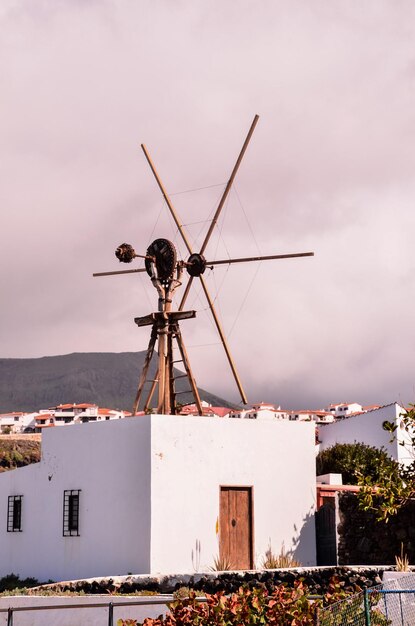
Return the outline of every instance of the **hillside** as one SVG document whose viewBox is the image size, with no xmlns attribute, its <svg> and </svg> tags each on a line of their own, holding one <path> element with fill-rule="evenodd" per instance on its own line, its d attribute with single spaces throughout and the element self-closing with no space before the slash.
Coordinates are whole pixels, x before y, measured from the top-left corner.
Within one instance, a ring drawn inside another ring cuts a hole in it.
<svg viewBox="0 0 415 626">
<path fill-rule="evenodd" d="M 27 435 L 19 437 L 11 436 L 0 436 L 0 473 L 5 471 L 40 461 L 41 453 L 41 446 L 40 437 L 36 440 L 32 437 Z"/>
<path fill-rule="evenodd" d="M 131 410 L 137 387 L 138 381 L 145 355 L 144 352 L 106 353 L 80 353 L 31 359 L 0 359 L 0 413 L 12 411 L 33 411 L 50 407 L 61 403 L 80 402 L 95 403 L 104 407 Z M 215 406 L 231 406 L 228 402 L 200 389 L 201 398 Z M 187 379 L 179 379 L 176 387 L 179 391 L 189 389 Z M 179 395 L 181 403 L 192 402 L 191 392 Z M 155 358 L 150 367 L 149 377 L 154 378 L 156 369 Z"/>
</svg>

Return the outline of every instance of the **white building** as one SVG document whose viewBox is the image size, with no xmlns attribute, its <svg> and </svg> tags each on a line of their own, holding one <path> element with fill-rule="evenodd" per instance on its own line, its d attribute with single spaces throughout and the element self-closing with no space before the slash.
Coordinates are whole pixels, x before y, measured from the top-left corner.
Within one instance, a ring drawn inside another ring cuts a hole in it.
<svg viewBox="0 0 415 626">
<path fill-rule="evenodd" d="M 232 411 L 229 413 L 229 417 L 234 418 L 250 419 L 269 420 L 277 419 L 278 420 L 289 419 L 289 411 L 282 410 L 280 406 L 276 407 L 271 404 L 261 402 L 256 404 L 253 404 L 251 409 L 244 409 L 240 411 Z"/>
<path fill-rule="evenodd" d="M 68 404 L 61 404 L 46 410 L 42 410 L 37 414 L 33 425 L 36 432 L 41 432 L 46 428 L 53 426 L 60 426 L 67 425 L 90 422 L 107 421 L 131 416 L 130 412 L 114 409 L 103 408 L 93 404 L 84 403 L 76 404 L 70 403 Z"/>
<path fill-rule="evenodd" d="M 23 577 L 33 576 L 41 580 L 59 580 L 106 575 L 205 572 L 218 554 L 227 555 L 237 568 L 244 569 L 259 565 L 269 545 L 278 554 L 283 543 L 304 566 L 315 564 L 315 535 L 314 522 L 315 486 L 314 424 L 272 420 L 257 421 L 178 416 L 147 415 L 140 417 L 73 426 L 67 429 L 49 428 L 43 434 L 42 462 L 0 474 L 0 576 L 13 572 Z"/>
<path fill-rule="evenodd" d="M 407 464 L 414 460 L 410 437 L 403 427 L 401 415 L 405 412 L 404 408 L 397 403 L 393 403 L 382 407 L 346 417 L 331 424 L 320 426 L 318 432 L 319 444 L 318 451 L 331 447 L 337 443 L 362 443 L 379 448 L 383 447 L 395 460 Z M 394 436 L 383 428 L 384 422 L 390 422 L 397 426 Z"/>
<path fill-rule="evenodd" d="M 9 412 L 11 413 L 0 414 L 0 432 L 4 434 L 5 433 L 21 433 L 28 429 L 34 428 L 35 418 L 38 413 L 13 412 Z"/>
<path fill-rule="evenodd" d="M 330 404 L 328 408 L 327 407 L 327 412 L 329 412 L 333 415 L 338 418 L 344 417 L 351 414 L 356 413 L 363 412 L 363 406 L 355 402 L 350 403 L 346 403 Z"/>
<path fill-rule="evenodd" d="M 333 414 L 324 410 L 300 410 L 298 411 L 291 411 L 289 419 L 295 421 L 313 421 L 317 423 L 330 423 L 334 422 L 335 418 Z"/>
</svg>

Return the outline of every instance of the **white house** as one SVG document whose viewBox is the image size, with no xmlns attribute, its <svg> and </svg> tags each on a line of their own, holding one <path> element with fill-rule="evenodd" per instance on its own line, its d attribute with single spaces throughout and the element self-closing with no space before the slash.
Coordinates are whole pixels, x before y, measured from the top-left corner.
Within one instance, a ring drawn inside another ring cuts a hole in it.
<svg viewBox="0 0 415 626">
<path fill-rule="evenodd" d="M 13 412 L 10 413 L 0 414 L 0 433 L 19 433 L 23 432 L 27 429 L 31 429 L 34 427 L 35 419 L 37 413 Z"/>
<path fill-rule="evenodd" d="M 279 419 L 277 420 L 289 419 L 289 411 L 282 410 L 280 406 L 276 407 L 274 405 L 267 403 L 262 402 L 255 404 L 253 404 L 251 409 L 244 409 L 240 411 L 233 411 L 229 413 L 229 417 L 234 418 L 251 419 L 266 420 Z"/>
<path fill-rule="evenodd" d="M 230 559 L 236 568 L 244 569 L 259 565 L 268 547 L 278 554 L 283 543 L 304 566 L 315 564 L 315 533 L 314 522 L 315 488 L 314 424 L 272 420 L 258 421 L 179 416 L 147 415 L 112 421 L 78 425 L 68 429 L 50 428 L 43 433 L 42 462 L 0 474 L 0 577 L 13 572 L 23 577 L 33 576 L 41 580 L 58 580 L 107 575 L 204 572 L 219 554 Z"/>
<path fill-rule="evenodd" d="M 289 419 L 295 421 L 313 421 L 317 423 L 330 423 L 335 421 L 335 418 L 333 414 L 324 410 L 299 410 L 290 412 L 290 416 Z"/>
<path fill-rule="evenodd" d="M 363 406 L 355 402 L 350 403 L 346 403 L 330 404 L 326 410 L 336 417 L 344 417 L 351 414 L 360 412 L 364 411 Z"/>
<path fill-rule="evenodd" d="M 404 408 L 397 403 L 393 403 L 382 407 L 346 417 L 331 424 L 321 425 L 318 430 L 319 450 L 325 449 L 339 443 L 362 443 L 379 448 L 384 447 L 391 457 L 400 462 L 406 464 L 414 460 L 410 437 L 403 427 L 401 415 L 405 412 Z M 394 438 L 391 433 L 384 430 L 383 426 L 384 422 L 391 422 L 397 426 Z"/>
<path fill-rule="evenodd" d="M 56 426 L 71 425 L 79 423 L 105 421 L 124 418 L 131 415 L 131 413 L 123 410 L 103 408 L 94 404 L 84 403 L 76 404 L 70 403 L 68 404 L 61 404 L 46 410 L 40 410 L 36 416 L 33 425 L 35 432 L 41 432 L 46 428 Z"/>
</svg>

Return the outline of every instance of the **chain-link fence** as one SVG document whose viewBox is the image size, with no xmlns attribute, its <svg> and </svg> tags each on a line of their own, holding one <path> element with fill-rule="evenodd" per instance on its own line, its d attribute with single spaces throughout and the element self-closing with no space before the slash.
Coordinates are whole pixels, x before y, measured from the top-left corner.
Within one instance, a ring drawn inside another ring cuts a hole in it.
<svg viewBox="0 0 415 626">
<path fill-rule="evenodd" d="M 321 610 L 318 622 L 319 626 L 415 626 L 415 576 L 408 575 L 404 577 L 388 580 L 381 585 L 366 590 Z"/>
<path fill-rule="evenodd" d="M 369 595 L 362 592 L 355 594 L 320 611 L 318 622 L 319 626 L 366 626 L 370 625 L 377 626 L 385 626 L 389 623 L 385 619 L 380 606 L 381 597 L 380 595 L 381 585 L 371 589 L 372 593 Z"/>
</svg>

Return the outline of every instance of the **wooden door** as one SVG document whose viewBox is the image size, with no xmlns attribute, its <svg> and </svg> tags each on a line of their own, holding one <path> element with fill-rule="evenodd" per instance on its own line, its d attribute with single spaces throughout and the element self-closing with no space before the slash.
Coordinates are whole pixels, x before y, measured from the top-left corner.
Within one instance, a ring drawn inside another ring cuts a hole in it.
<svg viewBox="0 0 415 626">
<path fill-rule="evenodd" d="M 336 529 L 335 510 L 332 504 L 326 502 L 315 514 L 316 541 L 317 555 L 317 565 L 322 566 L 337 565 Z"/>
<path fill-rule="evenodd" d="M 219 522 L 220 544 L 220 558 L 230 563 L 232 569 L 252 569 L 253 565 L 252 516 L 252 491 L 251 487 L 220 487 L 220 509 Z"/>
</svg>

